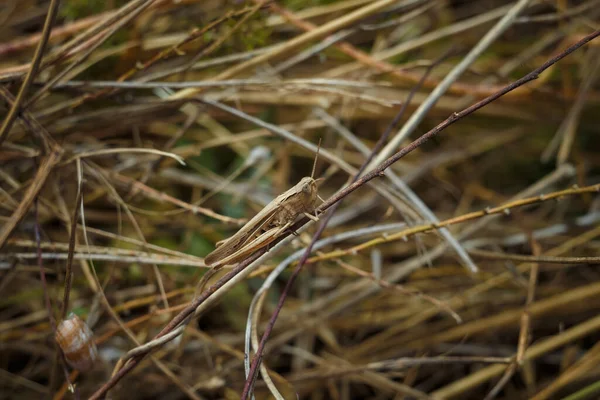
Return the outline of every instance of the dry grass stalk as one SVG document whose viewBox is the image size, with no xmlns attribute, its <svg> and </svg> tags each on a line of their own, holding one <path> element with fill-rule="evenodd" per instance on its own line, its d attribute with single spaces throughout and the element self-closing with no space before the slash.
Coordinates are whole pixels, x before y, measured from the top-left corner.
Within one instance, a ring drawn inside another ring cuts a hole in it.
<svg viewBox="0 0 600 400">
<path fill-rule="evenodd" d="M 110 391 L 113 397 L 239 398 L 253 392 L 257 398 L 341 398 L 580 399 L 597 394 L 599 319 L 599 166 L 597 154 L 598 53 L 598 0 L 575 2 L 430 2 L 419 0 L 278 1 L 215 2 L 147 0 L 100 2 L 22 0 L 0 5 L 3 34 L 0 46 L 0 95 L 4 102 L 0 132 L 0 344 L 0 390 L 11 398 L 38 396 L 98 398 Z M 301 220 L 287 231 L 241 263 L 207 275 L 203 257 L 275 197 L 309 173 L 319 137 L 324 140 L 318 170 L 321 213 L 340 206 L 311 242 L 315 228 Z M 80 374 L 65 367 L 51 339 L 56 322 L 76 310 L 94 330 L 102 359 L 92 371 Z M 586 37 L 591 41 L 555 64 L 554 56 Z M 376 145 L 399 109 L 405 110 L 397 129 Z M 429 138 L 444 130 L 432 143 L 421 139 L 397 153 L 409 136 Z M 359 171 L 372 157 L 379 170 L 365 175 Z M 283 291 L 288 296 L 284 306 L 274 300 Z M 285 273 L 297 267 L 296 283 Z M 541 66 L 541 73 L 516 79 Z"/>
</svg>

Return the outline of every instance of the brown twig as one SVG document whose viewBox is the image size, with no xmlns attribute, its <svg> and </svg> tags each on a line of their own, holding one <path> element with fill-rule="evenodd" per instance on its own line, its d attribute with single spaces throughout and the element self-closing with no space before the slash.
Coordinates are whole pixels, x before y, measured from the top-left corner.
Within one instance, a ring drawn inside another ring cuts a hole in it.
<svg viewBox="0 0 600 400">
<path fill-rule="evenodd" d="M 588 257 L 562 257 L 542 256 L 515 254 L 489 251 L 477 249 L 471 249 L 467 252 L 476 257 L 480 257 L 485 259 L 498 260 L 508 260 L 524 262 L 541 263 L 566 264 L 593 264 L 600 263 L 600 257 L 596 256 Z"/>
<path fill-rule="evenodd" d="M 229 224 L 242 225 L 246 220 L 233 218 L 218 214 L 210 209 L 187 203 L 165 193 L 152 188 L 139 181 L 120 174 L 107 172 L 108 177 L 109 176 L 118 183 L 130 185 L 131 189 L 135 189 L 149 198 L 170 203 L 196 214 L 201 214 Z"/>
<path fill-rule="evenodd" d="M 338 49 L 358 62 L 375 69 L 381 73 L 388 73 L 397 79 L 414 83 L 419 82 L 421 78 L 419 74 L 399 68 L 396 66 L 383 60 L 379 60 L 362 51 L 346 41 L 333 45 Z M 314 31 L 318 26 L 298 18 L 294 13 L 272 2 L 270 8 L 297 27 L 307 32 Z M 481 95 L 488 95 L 502 88 L 499 86 L 495 87 L 491 85 L 485 86 L 477 86 L 456 82 L 451 86 L 450 91 L 458 93 L 465 93 Z M 423 83 L 424 86 L 429 88 L 434 87 L 440 82 L 436 79 L 426 79 Z M 257 2 L 260 0 L 253 0 Z"/>
<path fill-rule="evenodd" d="M 5 245 L 7 240 L 20 221 L 26 214 L 38 194 L 44 185 L 50 173 L 54 167 L 60 160 L 61 154 L 59 150 L 54 147 L 47 156 L 42 161 L 36 175 L 27 190 L 18 206 L 9 219 L 3 226 L 0 232 L 0 249 Z"/>
<path fill-rule="evenodd" d="M 500 206 L 473 212 L 445 220 L 435 224 L 428 224 L 420 225 L 405 229 L 399 232 L 382 237 L 373 239 L 367 242 L 357 245 L 345 250 L 336 250 L 313 258 L 306 261 L 309 263 L 337 258 L 346 255 L 354 254 L 372 247 L 376 245 L 394 241 L 402 240 L 416 234 L 435 230 L 440 228 L 481 218 L 492 215 L 510 214 L 511 209 L 551 200 L 558 199 L 564 196 L 578 194 L 595 193 L 600 191 L 600 184 L 580 188 L 576 187 L 538 196 L 521 199 L 509 202 Z M 526 260 L 536 260 L 536 257 L 521 256 L 514 256 L 513 259 Z"/>
<path fill-rule="evenodd" d="M 84 29 L 111 14 L 113 12 L 109 11 L 80 19 L 66 25 L 54 28 L 50 34 L 49 41 L 52 41 L 67 36 L 71 35 L 80 30 Z M 37 33 L 6 43 L 0 44 L 0 57 L 15 52 L 21 51 L 34 46 L 42 40 L 43 33 Z"/>
<path fill-rule="evenodd" d="M 33 209 L 35 221 L 34 226 L 34 233 L 36 246 L 37 262 L 40 274 L 40 279 L 43 291 L 44 303 L 52 333 L 56 332 L 57 328 L 57 324 L 55 319 L 49 294 L 48 285 L 42 259 L 41 240 L 41 235 L 38 212 L 37 199 L 34 203 Z M 56 348 L 57 353 L 55 359 L 56 361 L 53 368 L 50 381 L 52 384 L 55 375 L 54 373 L 57 362 L 61 361 L 61 367 L 65 376 L 66 382 L 71 386 L 71 382 L 64 355 L 57 344 L 55 343 L 54 347 Z M 74 393 L 78 398 L 78 390 Z"/>
<path fill-rule="evenodd" d="M 183 55 L 181 47 L 194 41 L 203 38 L 204 35 L 230 19 L 241 15 L 244 18 L 248 17 L 257 7 L 251 8 L 247 7 L 241 10 L 233 11 L 202 28 L 193 30 L 187 37 L 178 43 L 160 52 L 145 62 L 131 69 L 120 76 L 116 81 L 123 82 L 138 73 L 145 71 L 160 61 L 166 60 L 174 55 Z M 105 89 L 93 94 L 86 94 L 69 103 L 68 107 L 72 110 L 91 100 L 97 99 L 103 96 L 111 95 L 117 92 L 118 88 Z M 218 41 L 207 46 L 198 53 L 197 57 L 206 56 L 216 49 L 222 42 Z M 59 82 L 56 78 L 41 89 L 36 96 L 48 90 L 53 86 Z M 128 15 L 128 19 L 134 18 L 134 15 Z M 143 9 L 139 9 L 134 12 L 139 13 Z M 98 41 L 97 45 L 103 41 Z M 94 49 L 96 47 L 92 47 L 90 51 Z"/>
<path fill-rule="evenodd" d="M 242 399 L 246 399 L 252 390 L 262 358 L 266 343 L 273 329 L 278 316 L 296 278 L 298 277 L 314 246 L 338 208 L 342 205 L 341 200 L 332 206 L 324 218 L 289 279 L 281 295 L 277 305 L 263 334 L 249 371 L 242 394 Z M 418 83 L 412 89 L 399 111 L 383 133 L 358 171 L 352 178 L 350 184 L 354 183 L 359 179 L 378 152 L 382 149 L 390 135 L 403 116 L 414 96 L 421 87 L 423 83 L 433 68 L 443 61 L 449 53 L 449 51 L 428 67 Z"/>
<path fill-rule="evenodd" d="M 17 96 L 9 112 L 5 118 L 1 127 L 0 128 L 0 147 L 8 134 L 20 110 L 21 103 L 23 103 L 30 87 L 34 80 L 41 62 L 46 45 L 60 5 L 60 0 L 51 0 L 43 29 L 41 38 L 35 52 L 28 72 L 20 88 Z M 2 242 L 0 240 L 0 247 Z"/>
<path fill-rule="evenodd" d="M 80 203 L 81 203 L 83 194 L 81 184 L 81 179 L 78 179 L 77 192 L 74 204 L 71 222 L 68 249 L 68 255 L 65 268 L 65 274 L 64 293 L 61 314 L 62 318 L 66 318 L 68 310 L 72 281 L 72 266 L 75 249 L 77 234 L 77 223 L 79 216 Z M 81 176 L 81 161 L 77 159 L 77 173 L 80 178 Z"/>
<path fill-rule="evenodd" d="M 146 1 L 126 15 L 104 31 L 93 37 L 75 48 L 77 54 L 75 58 L 69 65 L 54 76 L 41 88 L 34 94 L 31 97 L 25 105 L 30 106 L 34 104 L 59 81 L 75 68 L 86 60 L 95 50 L 120 29 L 133 20 L 147 9 L 151 5 L 152 1 Z"/>
</svg>

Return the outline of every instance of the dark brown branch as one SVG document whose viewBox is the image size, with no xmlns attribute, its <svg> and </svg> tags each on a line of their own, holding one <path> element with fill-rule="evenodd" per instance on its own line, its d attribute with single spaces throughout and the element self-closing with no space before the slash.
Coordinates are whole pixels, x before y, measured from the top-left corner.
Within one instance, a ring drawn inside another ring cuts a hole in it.
<svg viewBox="0 0 600 400">
<path fill-rule="evenodd" d="M 77 223 L 79 216 L 79 211 L 82 200 L 82 190 L 81 183 L 78 181 L 77 192 L 71 221 L 70 229 L 68 254 L 65 271 L 65 277 L 63 301 L 61 309 L 61 317 L 66 319 L 70 299 L 70 295 L 72 283 L 72 266 L 74 254 L 74 249 L 76 244 L 77 230 Z M 79 176 L 80 165 L 79 162 L 77 170 Z"/>
<path fill-rule="evenodd" d="M 340 199 L 329 211 L 324 218 L 289 279 L 282 293 L 275 309 L 264 332 L 255 355 L 253 359 L 247 379 L 245 383 L 241 399 L 246 400 L 251 391 L 257 376 L 258 368 L 262 359 L 265 345 L 274 327 L 275 323 L 294 282 L 305 264 L 317 240 L 318 240 L 336 211 L 342 203 Z M 421 87 L 433 68 L 446 59 L 449 51 L 428 67 L 418 83 L 413 87 L 399 111 L 388 126 L 358 171 L 352 179 L 351 183 L 356 182 L 360 177 L 377 154 L 384 146 L 388 138 L 404 114 L 416 93 Z"/>
</svg>

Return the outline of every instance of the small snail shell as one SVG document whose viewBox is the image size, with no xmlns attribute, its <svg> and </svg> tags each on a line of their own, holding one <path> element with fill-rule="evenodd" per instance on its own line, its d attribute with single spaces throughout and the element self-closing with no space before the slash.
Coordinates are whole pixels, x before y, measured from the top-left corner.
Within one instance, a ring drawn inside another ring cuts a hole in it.
<svg viewBox="0 0 600 400">
<path fill-rule="evenodd" d="M 91 369 L 98 356 L 96 345 L 94 340 L 93 333 L 87 324 L 80 318 L 72 313 L 68 318 L 62 321 L 57 328 L 55 338 L 70 366 L 78 370 L 85 371 Z"/>
</svg>

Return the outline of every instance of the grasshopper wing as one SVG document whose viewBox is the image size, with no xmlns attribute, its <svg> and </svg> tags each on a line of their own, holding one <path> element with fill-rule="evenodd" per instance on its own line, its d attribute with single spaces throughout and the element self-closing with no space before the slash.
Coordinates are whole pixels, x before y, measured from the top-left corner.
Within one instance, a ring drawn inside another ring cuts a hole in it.
<svg viewBox="0 0 600 400">
<path fill-rule="evenodd" d="M 270 226 L 273 221 L 276 225 L 282 225 L 305 209 L 296 199 L 300 196 L 304 197 L 304 189 L 308 183 L 315 183 L 312 178 L 306 177 L 293 187 L 280 195 L 268 204 L 254 217 L 249 221 L 235 234 L 227 240 L 218 242 L 215 250 L 205 257 L 204 261 L 207 266 L 210 266 L 221 260 L 231 256 L 245 246 L 252 239 L 254 239 L 261 228 L 273 228 Z M 277 214 L 277 221 L 273 220 Z"/>
<path fill-rule="evenodd" d="M 268 224 L 274 215 L 275 209 L 268 212 L 264 211 L 268 208 L 266 207 L 241 228 L 238 232 L 228 239 L 218 242 L 215 250 L 206 256 L 204 260 L 206 265 L 209 266 L 224 258 L 229 256 L 237 251 L 247 243 L 256 233 L 260 228 Z"/>
</svg>

